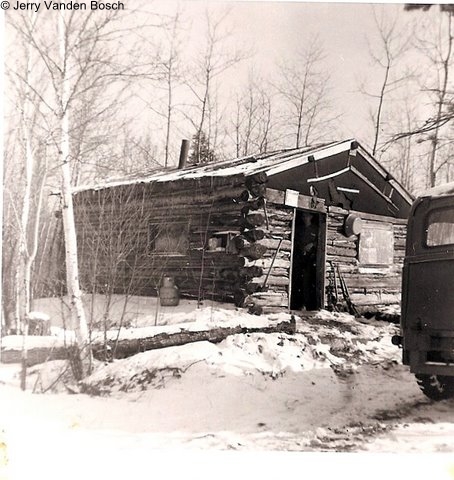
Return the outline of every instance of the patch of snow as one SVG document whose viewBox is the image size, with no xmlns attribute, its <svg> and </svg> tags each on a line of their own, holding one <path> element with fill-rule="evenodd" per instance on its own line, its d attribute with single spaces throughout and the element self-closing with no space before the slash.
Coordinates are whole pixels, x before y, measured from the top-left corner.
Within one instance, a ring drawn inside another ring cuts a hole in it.
<svg viewBox="0 0 454 480">
<path fill-rule="evenodd" d="M 50 316 L 45 313 L 37 311 L 31 311 L 30 313 L 29 311 L 28 318 L 31 320 L 42 321 L 44 322 L 50 320 Z"/>
<path fill-rule="evenodd" d="M 200 342 L 145 352 L 106 364 L 95 362 L 94 372 L 82 383 L 88 392 L 97 395 L 67 395 L 65 385 L 74 391 L 68 363 L 56 360 L 28 369 L 27 392 L 19 392 L 19 365 L 0 365 L 0 441 L 8 445 L 10 472 L 24 474 L 24 454 L 36 470 L 52 450 L 52 458 L 70 461 L 67 452 L 98 464 L 104 454 L 111 459 L 121 457 L 130 467 L 140 465 L 145 457 L 148 465 L 168 451 L 173 459 L 190 452 L 229 450 L 255 452 L 289 451 L 296 452 L 416 452 L 453 452 L 452 404 L 444 402 L 434 405 L 424 398 L 408 369 L 401 365 L 401 352 L 389 340 L 398 327 L 389 323 L 359 319 L 347 314 L 322 311 L 296 319 L 296 333 L 255 333 L 231 335 L 220 343 Z M 166 318 L 166 325 L 150 325 L 152 301 L 139 299 L 143 316 L 136 317 L 138 334 L 131 326 L 122 330 L 127 337 L 152 332 L 244 324 L 263 325 L 291 319 L 287 313 L 269 315 L 265 318 L 251 316 L 230 306 L 183 304 Z M 443 477 L 443 461 L 436 464 L 437 479 Z M 38 392 L 61 392 L 51 395 L 30 395 L 32 389 Z M 403 418 L 402 425 L 396 428 L 393 418 Z M 104 475 L 115 461 L 104 463 Z M 45 337 L 41 341 L 58 341 L 58 337 Z M 193 478 L 201 478 L 199 465 Z M 47 464 L 46 474 L 54 472 Z M 299 469 L 307 469 L 305 460 Z M 78 471 L 75 479 L 85 474 Z"/>
<path fill-rule="evenodd" d="M 162 326 L 196 321 L 200 319 L 208 323 L 231 319 L 239 314 L 244 315 L 245 311 L 240 311 L 232 304 L 227 304 L 211 301 L 203 301 L 200 306 L 196 300 L 181 299 L 178 306 L 170 307 L 164 307 L 159 304 L 159 300 L 155 297 L 115 295 L 108 297 L 101 295 L 92 295 L 84 294 L 82 298 L 88 323 L 102 328 L 105 321 L 108 327 L 117 326 L 136 328 L 147 326 Z M 51 326 L 63 328 L 72 329 L 69 305 L 67 297 L 55 298 L 34 299 L 35 308 L 50 316 Z"/>
</svg>

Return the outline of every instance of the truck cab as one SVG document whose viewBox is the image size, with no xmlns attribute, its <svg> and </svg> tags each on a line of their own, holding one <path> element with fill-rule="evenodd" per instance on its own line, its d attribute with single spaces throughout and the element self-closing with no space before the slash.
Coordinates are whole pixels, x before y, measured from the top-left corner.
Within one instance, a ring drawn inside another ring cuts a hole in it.
<svg viewBox="0 0 454 480">
<path fill-rule="evenodd" d="M 414 202 L 409 216 L 402 283 L 401 334 L 393 338 L 393 343 L 403 347 L 403 362 L 415 376 L 424 394 L 436 401 L 454 396 L 454 182 L 428 191 Z"/>
</svg>

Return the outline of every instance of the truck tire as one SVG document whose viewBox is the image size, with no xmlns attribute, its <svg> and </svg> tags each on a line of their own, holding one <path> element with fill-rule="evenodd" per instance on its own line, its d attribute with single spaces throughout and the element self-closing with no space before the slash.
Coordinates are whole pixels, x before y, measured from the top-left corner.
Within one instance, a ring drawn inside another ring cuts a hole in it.
<svg viewBox="0 0 454 480">
<path fill-rule="evenodd" d="M 448 376 L 437 375 L 419 374 L 415 375 L 418 384 L 423 393 L 429 398 L 436 401 L 439 401 L 454 397 L 454 377 Z"/>
</svg>

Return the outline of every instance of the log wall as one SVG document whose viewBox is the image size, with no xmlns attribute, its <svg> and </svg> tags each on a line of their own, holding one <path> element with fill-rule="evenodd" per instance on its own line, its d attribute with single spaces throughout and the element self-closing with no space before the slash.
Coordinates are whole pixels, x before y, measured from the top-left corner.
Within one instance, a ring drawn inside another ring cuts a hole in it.
<svg viewBox="0 0 454 480">
<path fill-rule="evenodd" d="M 266 174 L 257 174 L 251 177 L 207 177 L 163 183 L 126 185 L 102 190 L 80 192 L 74 198 L 82 289 L 102 293 L 128 293 L 136 295 L 157 295 L 163 276 L 173 276 L 183 297 L 228 301 L 257 313 L 277 311 L 288 308 L 291 275 L 293 208 L 283 205 L 283 193 L 266 189 L 267 179 Z M 325 285 L 325 306 L 329 305 L 333 292 L 333 275 L 336 268 L 345 281 L 352 301 L 361 310 L 377 310 L 386 305 L 400 302 L 400 284 L 405 245 L 406 221 L 354 212 L 368 222 L 392 223 L 394 239 L 394 263 L 386 267 L 360 265 L 358 236 L 347 237 L 344 233 L 344 220 L 351 212 L 335 207 L 325 208 L 321 203 L 314 206 L 312 201 L 303 207 L 325 212 L 327 217 Z M 158 254 L 150 248 L 150 224 L 156 226 L 181 225 L 184 233 L 181 237 L 181 252 L 177 254 Z M 210 239 L 223 238 L 224 245 L 213 250 Z M 337 281 L 337 298 L 341 309 L 344 298 Z"/>
<path fill-rule="evenodd" d="M 261 277 L 264 269 L 249 263 L 266 255 L 267 246 L 256 241 L 265 237 L 262 227 L 266 222 L 264 199 L 266 175 L 259 174 L 253 177 L 206 177 L 163 184 L 135 184 L 93 191 L 85 191 L 75 195 L 75 213 L 79 252 L 79 263 L 82 288 L 89 292 L 95 291 L 101 293 L 128 293 L 138 295 L 157 295 L 163 276 L 173 276 L 182 296 L 201 299 L 207 298 L 225 301 L 234 301 L 242 307 L 255 277 Z M 169 226 L 180 225 L 182 230 L 181 240 L 169 239 L 181 251 L 170 254 L 158 253 L 151 248 L 150 227 L 163 230 Z M 229 244 L 213 248 L 209 241 L 217 238 Z"/>
<path fill-rule="evenodd" d="M 328 211 L 326 279 L 327 290 L 332 289 L 334 282 L 334 269 L 338 270 L 345 281 L 351 299 L 359 311 L 378 311 L 389 305 L 399 305 L 401 292 L 401 278 L 405 251 L 406 221 L 389 217 L 384 217 L 357 212 L 353 212 L 371 227 L 375 224 L 378 228 L 385 223 L 392 225 L 394 245 L 393 263 L 389 265 L 362 265 L 359 258 L 359 248 L 360 236 L 353 235 L 348 238 L 344 233 L 344 222 L 346 217 L 352 213 L 335 207 L 329 207 Z M 340 287 L 339 278 L 337 278 L 337 296 L 341 305 L 345 306 L 343 295 Z M 327 304 L 329 300 L 327 291 Z"/>
<path fill-rule="evenodd" d="M 293 208 L 283 206 L 268 202 L 266 206 L 266 222 L 263 228 L 264 238 L 255 242 L 266 247 L 266 251 L 261 258 L 246 261 L 248 265 L 262 269 L 262 274 L 253 278 L 246 288 L 249 294 L 244 300 L 243 305 L 248 307 L 252 313 L 268 313 L 288 308 L 289 302 L 290 268 L 291 263 Z"/>
</svg>

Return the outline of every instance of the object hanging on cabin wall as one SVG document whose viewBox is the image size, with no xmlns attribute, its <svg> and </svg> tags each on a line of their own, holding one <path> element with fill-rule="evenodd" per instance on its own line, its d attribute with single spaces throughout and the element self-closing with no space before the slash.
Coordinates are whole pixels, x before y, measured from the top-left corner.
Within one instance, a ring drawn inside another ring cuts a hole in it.
<svg viewBox="0 0 454 480">
<path fill-rule="evenodd" d="M 353 235 L 358 235 L 361 233 L 362 229 L 362 222 L 361 218 L 356 215 L 352 214 L 350 214 L 345 218 L 344 225 L 344 232 L 347 237 L 349 237 Z"/>
</svg>

